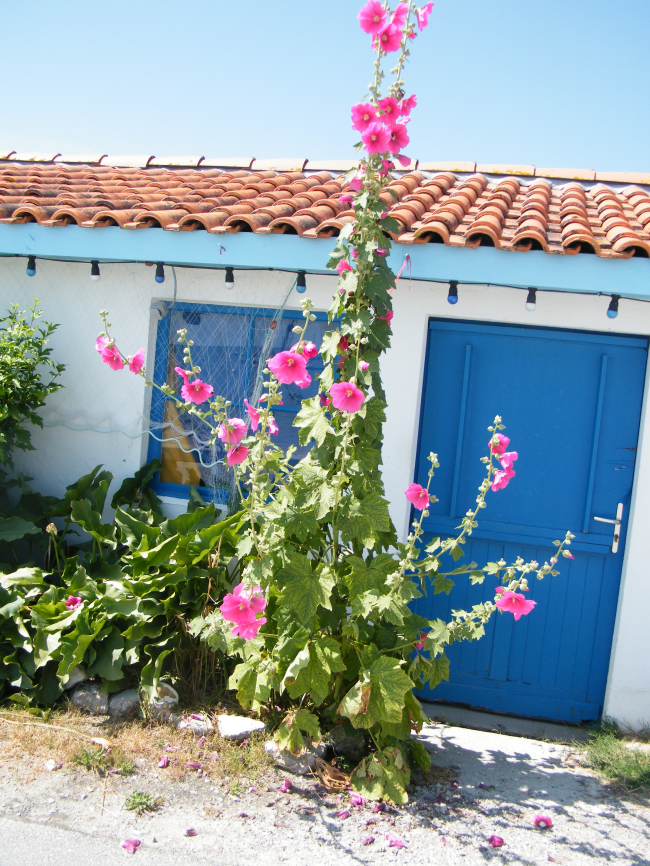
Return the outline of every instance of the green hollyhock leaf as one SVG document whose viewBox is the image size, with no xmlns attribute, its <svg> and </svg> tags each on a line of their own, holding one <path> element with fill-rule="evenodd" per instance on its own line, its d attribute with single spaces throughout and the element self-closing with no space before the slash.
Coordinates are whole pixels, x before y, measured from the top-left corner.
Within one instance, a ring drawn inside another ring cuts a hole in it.
<svg viewBox="0 0 650 866">
<path fill-rule="evenodd" d="M 449 552 L 450 552 L 455 562 L 459 559 L 464 555 L 464 551 L 460 545 L 455 545 L 457 546 L 452 547 Z"/>
<path fill-rule="evenodd" d="M 305 751 L 306 744 L 302 732 L 306 734 L 310 742 L 319 742 L 321 738 L 318 717 L 302 707 L 288 713 L 276 733 L 275 739 L 280 749 L 287 749 L 297 756 Z"/>
<path fill-rule="evenodd" d="M 295 699 L 300 697 L 304 694 L 309 694 L 316 706 L 320 705 L 330 692 L 333 673 L 343 672 L 346 668 L 341 656 L 340 647 L 337 641 L 330 637 L 318 637 L 310 645 L 301 651 L 287 670 L 284 681 L 287 685 L 287 690 L 291 698 Z"/>
<path fill-rule="evenodd" d="M 312 561 L 306 556 L 293 551 L 289 554 L 289 562 L 276 576 L 282 592 L 282 603 L 287 607 L 295 612 L 301 624 L 307 625 L 314 616 L 319 604 L 331 610 L 330 596 L 336 580 L 327 567 L 322 565 L 317 566 L 316 572 L 312 570 Z"/>
<path fill-rule="evenodd" d="M 306 445 L 312 437 L 318 445 L 322 445 L 328 433 L 334 432 L 320 403 L 320 398 L 317 396 L 303 400 L 302 407 L 296 416 L 293 422 L 293 426 L 300 428 L 299 439 L 301 445 Z"/>
<path fill-rule="evenodd" d="M 436 575 L 432 582 L 434 589 L 434 595 L 444 593 L 448 595 L 455 585 L 454 581 L 442 575 Z"/>
<path fill-rule="evenodd" d="M 229 680 L 229 688 L 237 688 L 237 698 L 243 709 L 259 711 L 261 705 L 267 702 L 271 693 L 271 686 L 267 671 L 261 667 L 258 656 L 240 664 L 235 669 Z"/>
<path fill-rule="evenodd" d="M 345 564 L 351 568 L 351 572 L 344 577 L 348 587 L 351 600 L 370 589 L 381 589 L 385 584 L 387 577 L 398 570 L 398 565 L 390 554 L 381 553 L 370 560 L 364 560 L 360 557 L 349 556 Z"/>
<path fill-rule="evenodd" d="M 304 542 L 309 535 L 316 535 L 319 531 L 319 524 L 312 512 L 301 510 L 297 510 L 290 506 L 285 508 L 281 516 L 277 521 L 278 525 L 285 527 L 287 536 L 294 535 L 299 541 Z"/>
<path fill-rule="evenodd" d="M 434 688 L 442 681 L 449 681 L 449 660 L 444 654 L 430 660 L 430 666 L 427 677 L 430 688 Z"/>
<path fill-rule="evenodd" d="M 352 774 L 351 783 L 354 790 L 370 799 L 387 799 L 397 804 L 402 805 L 408 802 L 408 795 L 406 789 L 410 781 L 410 773 L 409 768 L 399 748 L 390 747 L 370 755 L 361 762 Z"/>
<path fill-rule="evenodd" d="M 378 494 L 371 494 L 362 501 L 362 512 L 372 529 L 380 532 L 390 530 L 390 519 L 388 507 L 388 503 L 383 497 Z"/>
<path fill-rule="evenodd" d="M 402 716 L 402 711 L 405 704 L 404 695 L 413 688 L 413 683 L 409 676 L 403 671 L 399 660 L 383 655 L 377 657 L 369 668 L 360 672 L 362 680 L 354 685 L 345 696 L 339 708 L 339 713 L 348 717 L 355 728 L 370 728 L 377 722 L 400 723 Z"/>
<path fill-rule="evenodd" d="M 324 335 L 322 339 L 319 351 L 323 359 L 326 363 L 334 359 L 339 353 L 338 345 L 342 334 L 338 331 L 327 331 Z"/>
</svg>

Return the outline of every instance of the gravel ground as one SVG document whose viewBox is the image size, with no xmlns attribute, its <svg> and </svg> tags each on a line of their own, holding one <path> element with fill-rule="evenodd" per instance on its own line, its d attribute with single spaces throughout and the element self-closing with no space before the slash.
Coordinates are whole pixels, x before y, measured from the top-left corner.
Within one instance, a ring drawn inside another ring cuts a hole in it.
<svg viewBox="0 0 650 866">
<path fill-rule="evenodd" d="M 314 778 L 289 777 L 293 786 L 286 796 L 278 790 L 282 776 L 272 775 L 255 785 L 215 784 L 212 779 L 191 775 L 179 781 L 165 779 L 165 771 L 139 766 L 135 775 L 100 778 L 69 766 L 48 774 L 26 756 L 17 763 L 0 759 L 0 866 L 111 866 L 129 856 L 120 846 L 124 839 L 141 839 L 135 863 L 157 865 L 211 863 L 226 866 L 317 863 L 321 866 L 396 862 L 406 864 L 481 864 L 500 861 L 521 864 L 650 864 L 650 809 L 648 803 L 615 796 L 579 763 L 579 752 L 551 743 L 431 723 L 421 736 L 432 755 L 434 769 L 425 785 L 412 788 L 409 806 L 373 813 L 371 805 L 361 808 L 350 807 L 347 797 L 326 792 Z M 139 818 L 123 809 L 125 796 L 138 787 L 164 800 L 156 814 Z M 535 815 L 551 816 L 554 827 L 542 831 L 534 826 Z M 405 842 L 403 849 L 389 847 L 386 834 L 393 834 Z M 502 836 L 505 845 L 492 849 L 489 836 Z M 350 818 L 336 816 L 347 807 Z M 184 835 L 192 827 L 195 836 Z"/>
</svg>

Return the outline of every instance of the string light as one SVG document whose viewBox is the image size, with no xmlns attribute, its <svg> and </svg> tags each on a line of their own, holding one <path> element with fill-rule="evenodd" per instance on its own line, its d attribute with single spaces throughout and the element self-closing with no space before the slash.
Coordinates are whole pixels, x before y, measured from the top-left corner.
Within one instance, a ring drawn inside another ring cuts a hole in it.
<svg viewBox="0 0 650 866">
<path fill-rule="evenodd" d="M 530 312 L 535 311 L 536 307 L 536 290 L 533 288 L 529 288 L 525 304 L 525 309 Z"/>
<path fill-rule="evenodd" d="M 607 314 L 608 318 L 613 319 L 617 317 L 618 313 L 618 307 L 620 296 L 618 295 L 612 295 L 610 303 L 607 310 Z"/>
<path fill-rule="evenodd" d="M 448 303 L 453 304 L 451 305 L 458 303 L 458 281 L 452 280 L 449 283 L 449 289 L 447 299 Z"/>
<path fill-rule="evenodd" d="M 306 275 L 305 271 L 299 271 L 297 275 L 296 290 L 299 293 L 305 293 L 306 289 Z"/>
<path fill-rule="evenodd" d="M 35 276 L 36 272 L 36 261 L 34 256 L 29 256 L 26 271 L 27 276 L 31 277 Z"/>
<path fill-rule="evenodd" d="M 227 267 L 225 275 L 225 282 L 224 284 L 226 289 L 230 290 L 234 289 L 235 285 L 234 273 L 232 267 Z"/>
<path fill-rule="evenodd" d="M 158 283 L 163 283 L 165 280 L 164 265 L 162 262 L 158 262 L 156 266 L 155 281 Z"/>
<path fill-rule="evenodd" d="M 101 277 L 100 272 L 98 261 L 92 261 L 91 264 L 91 277 L 90 277 L 92 281 L 99 281 Z"/>
</svg>

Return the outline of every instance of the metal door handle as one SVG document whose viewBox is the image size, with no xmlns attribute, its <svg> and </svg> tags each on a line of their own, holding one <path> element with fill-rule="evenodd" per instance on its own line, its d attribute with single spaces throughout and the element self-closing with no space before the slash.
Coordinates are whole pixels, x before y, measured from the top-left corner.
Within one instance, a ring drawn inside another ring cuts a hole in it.
<svg viewBox="0 0 650 866">
<path fill-rule="evenodd" d="M 612 519 L 594 516 L 595 521 L 615 525 L 611 549 L 613 553 L 617 553 L 618 549 L 620 535 L 619 528 L 622 522 L 622 517 L 624 504 L 619 502 L 617 505 L 616 518 Z"/>
</svg>

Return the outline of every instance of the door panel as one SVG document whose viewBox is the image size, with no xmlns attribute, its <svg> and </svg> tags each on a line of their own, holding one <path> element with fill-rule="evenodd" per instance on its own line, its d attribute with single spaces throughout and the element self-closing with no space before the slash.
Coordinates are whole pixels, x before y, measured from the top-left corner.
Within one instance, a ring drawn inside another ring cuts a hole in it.
<svg viewBox="0 0 650 866">
<path fill-rule="evenodd" d="M 438 498 L 424 524 L 428 538 L 451 535 L 476 497 L 484 470 L 479 458 L 487 452 L 488 427 L 497 413 L 503 417 L 511 449 L 519 452 L 515 477 L 505 490 L 488 494 L 488 506 L 479 516 L 479 526 L 465 546 L 465 561 L 514 561 L 518 555 L 544 563 L 553 553 L 552 541 L 569 529 L 577 536 L 571 548 L 576 560 L 560 562 L 560 576 L 531 581 L 530 597 L 538 602 L 532 613 L 516 622 L 511 614 L 495 615 L 481 641 L 450 647 L 451 679 L 424 696 L 526 715 L 574 720 L 599 718 L 602 708 L 621 571 L 647 357 L 647 340 L 642 338 L 431 320 L 421 423 L 417 481 L 426 483 L 428 452 L 437 452 L 441 463 L 432 488 Z M 496 581 L 488 576 L 483 585 L 473 587 L 461 576 L 450 596 L 431 596 L 416 601 L 415 610 L 424 617 L 448 619 L 451 609 L 465 609 L 482 600 L 493 598 Z M 592 520 L 595 515 L 613 519 L 618 501 L 625 503 L 618 553 L 610 552 L 614 526 Z"/>
</svg>

